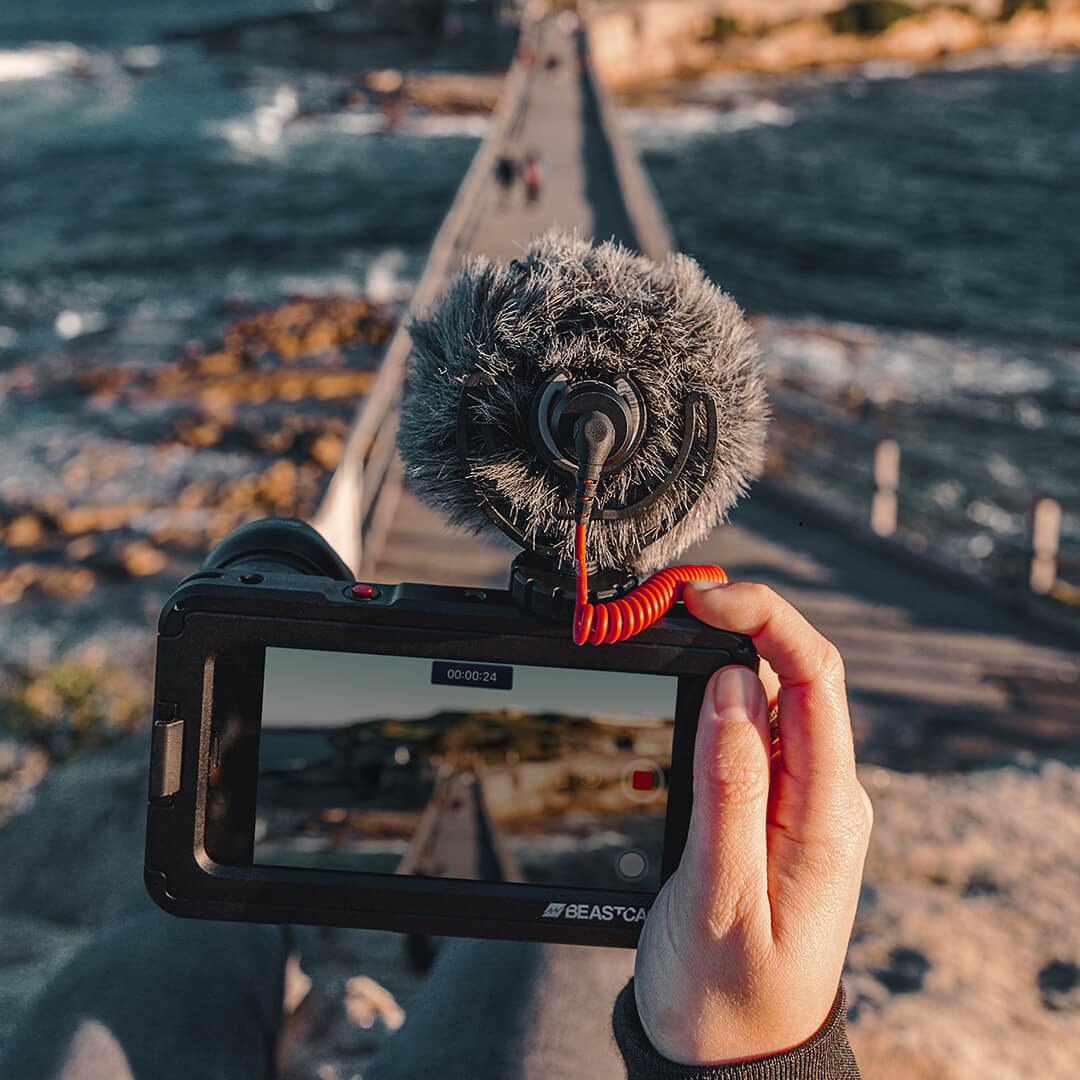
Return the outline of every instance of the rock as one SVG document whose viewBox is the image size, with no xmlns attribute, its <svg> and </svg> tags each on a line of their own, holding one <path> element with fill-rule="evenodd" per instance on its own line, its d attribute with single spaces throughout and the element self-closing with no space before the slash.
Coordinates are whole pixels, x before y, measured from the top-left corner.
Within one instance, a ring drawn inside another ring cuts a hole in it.
<svg viewBox="0 0 1080 1080">
<path fill-rule="evenodd" d="M 344 441 L 338 436 L 332 433 L 326 433 L 316 438 L 311 445 L 309 453 L 314 460 L 323 470 L 330 470 L 336 468 L 342 458 L 344 447 Z"/>
<path fill-rule="evenodd" d="M 162 572 L 168 564 L 167 556 L 148 542 L 140 540 L 126 545 L 121 549 L 120 556 L 122 563 L 129 574 L 134 577 L 146 577 Z"/>
<path fill-rule="evenodd" d="M 912 0 L 910 7 L 920 9 L 892 20 L 871 20 L 872 32 L 849 32 L 860 20 L 847 18 L 843 0 L 796 0 L 766 4 L 747 0 L 726 0 L 721 10 L 730 21 L 722 35 L 711 33 L 718 11 L 691 3 L 674 5 L 655 0 L 644 0 L 630 8 L 616 4 L 598 9 L 591 19 L 594 64 L 603 81 L 625 93 L 710 71 L 745 71 L 778 73 L 832 66 L 853 66 L 885 60 L 924 65 L 950 54 L 993 47 L 1006 60 L 1018 50 L 1080 48 L 1080 8 L 1067 2 L 1050 2 L 1046 11 L 1024 7 L 1009 19 L 1001 20 L 1002 4 L 996 0 L 979 0 L 971 4 L 949 4 L 931 0 Z"/>
<path fill-rule="evenodd" d="M 971 15 L 957 10 L 943 8 L 929 11 L 917 17 L 899 20 L 888 27 L 876 43 L 875 56 L 886 59 L 900 59 L 928 63 L 946 53 L 966 51 L 986 46 L 987 34 L 981 23 Z"/>
<path fill-rule="evenodd" d="M 10 523 L 3 538 L 5 543 L 10 547 L 17 549 L 32 547 L 41 541 L 44 534 L 44 529 L 40 519 L 32 514 L 20 514 Z"/>
<path fill-rule="evenodd" d="M 920 951 L 902 946 L 893 949 L 890 954 L 888 967 L 872 972 L 879 981 L 894 994 L 917 992 L 922 989 L 924 978 L 930 967 L 929 961 Z"/>
<path fill-rule="evenodd" d="M 1045 1007 L 1053 1010 L 1080 1009 L 1080 967 L 1073 961 L 1053 960 L 1038 972 L 1037 982 Z"/>
</svg>

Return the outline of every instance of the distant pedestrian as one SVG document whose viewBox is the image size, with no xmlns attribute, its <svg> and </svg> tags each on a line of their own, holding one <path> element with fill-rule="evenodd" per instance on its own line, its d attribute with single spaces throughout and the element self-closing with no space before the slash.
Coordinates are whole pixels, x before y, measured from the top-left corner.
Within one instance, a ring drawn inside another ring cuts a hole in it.
<svg viewBox="0 0 1080 1080">
<path fill-rule="evenodd" d="M 505 207 L 518 172 L 518 166 L 516 161 L 513 157 L 503 153 L 496 160 L 494 171 L 494 176 L 500 192 L 500 205 Z"/>
<path fill-rule="evenodd" d="M 545 163 L 537 154 L 530 152 L 525 157 L 522 169 L 522 176 L 525 187 L 526 205 L 533 205 L 538 202 L 541 191 L 545 181 Z"/>
</svg>

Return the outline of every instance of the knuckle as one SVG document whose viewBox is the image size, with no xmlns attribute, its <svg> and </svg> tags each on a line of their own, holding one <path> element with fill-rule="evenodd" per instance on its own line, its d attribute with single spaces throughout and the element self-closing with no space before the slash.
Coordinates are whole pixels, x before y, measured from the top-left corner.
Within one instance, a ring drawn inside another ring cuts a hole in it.
<svg viewBox="0 0 1080 1080">
<path fill-rule="evenodd" d="M 745 590 L 748 598 L 757 606 L 769 609 L 778 606 L 779 598 L 773 589 L 766 585 L 756 582 L 740 583 Z"/>
<path fill-rule="evenodd" d="M 833 842 L 838 861 L 845 866 L 861 859 L 865 852 L 869 837 L 869 823 L 862 805 L 847 815 L 835 826 Z"/>
<path fill-rule="evenodd" d="M 710 803 L 721 809 L 749 805 L 764 799 L 768 789 L 768 778 L 764 771 L 740 761 L 735 761 L 725 758 L 713 758 L 704 781 Z"/>
<path fill-rule="evenodd" d="M 842 682 L 846 681 L 846 674 L 844 661 L 839 649 L 831 640 L 823 637 L 822 654 L 820 664 L 820 672 L 823 677 Z"/>
<path fill-rule="evenodd" d="M 860 866 L 865 856 L 870 832 L 869 821 L 863 808 L 860 804 L 854 812 L 835 812 L 831 824 L 823 834 L 805 845 L 802 855 L 804 863 L 811 873 L 823 880 L 841 880 L 856 866 Z"/>
</svg>

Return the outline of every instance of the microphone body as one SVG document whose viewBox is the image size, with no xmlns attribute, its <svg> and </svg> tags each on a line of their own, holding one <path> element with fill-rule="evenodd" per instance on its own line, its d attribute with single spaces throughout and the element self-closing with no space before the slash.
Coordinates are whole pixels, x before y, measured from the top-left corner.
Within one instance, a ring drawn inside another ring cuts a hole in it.
<svg viewBox="0 0 1080 1080">
<path fill-rule="evenodd" d="M 536 239 L 520 258 L 506 264 L 479 257 L 469 260 L 438 302 L 411 319 L 412 359 L 405 387 L 398 443 L 409 488 L 456 524 L 478 532 L 509 535 L 535 559 L 572 578 L 575 564 L 575 492 L 581 493 L 575 437 L 602 414 L 614 431 L 603 467 L 591 468 L 591 521 L 582 556 L 590 571 L 642 575 L 667 564 L 717 526 L 763 466 L 768 407 L 756 344 L 739 305 L 707 279 L 694 259 L 673 253 L 658 263 L 609 241 L 598 245 L 554 229 Z"/>
</svg>

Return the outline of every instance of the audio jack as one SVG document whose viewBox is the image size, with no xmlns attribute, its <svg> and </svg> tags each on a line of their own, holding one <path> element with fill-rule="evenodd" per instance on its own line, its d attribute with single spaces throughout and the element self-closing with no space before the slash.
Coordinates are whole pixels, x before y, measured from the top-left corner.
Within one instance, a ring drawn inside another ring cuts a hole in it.
<svg viewBox="0 0 1080 1080">
<path fill-rule="evenodd" d="M 575 644 L 613 644 L 627 639 L 655 623 L 682 597 L 684 584 L 689 581 L 704 580 L 727 583 L 727 575 L 720 567 L 713 565 L 683 565 L 661 569 L 620 599 L 595 604 L 589 603 L 586 551 L 587 530 L 593 512 L 596 488 L 604 465 L 614 444 L 615 430 L 611 420 L 602 412 L 596 411 L 585 415 L 578 422 L 574 431 L 578 465 L 574 515 L 575 524 L 576 597 L 571 636 Z"/>
</svg>

